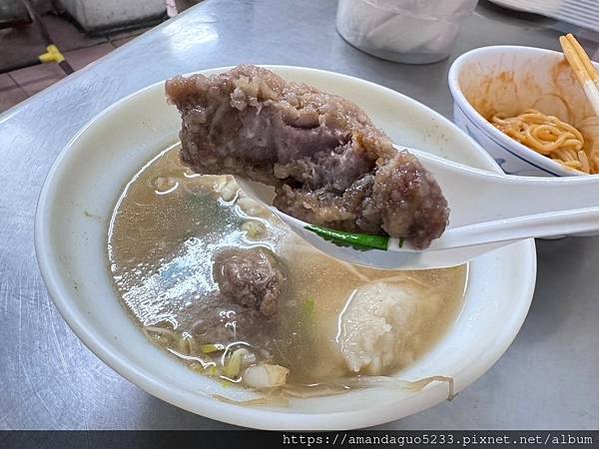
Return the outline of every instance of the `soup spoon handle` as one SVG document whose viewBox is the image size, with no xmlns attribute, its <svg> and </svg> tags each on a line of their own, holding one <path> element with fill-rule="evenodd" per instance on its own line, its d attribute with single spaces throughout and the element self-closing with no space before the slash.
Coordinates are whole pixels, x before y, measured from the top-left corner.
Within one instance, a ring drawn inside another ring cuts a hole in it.
<svg viewBox="0 0 599 449">
<path fill-rule="evenodd" d="M 543 237 L 573 233 L 599 231 L 599 176 L 584 176 L 557 178 L 540 178 L 509 176 L 491 173 L 448 161 L 417 150 L 411 150 L 434 175 L 441 187 L 452 209 L 450 218 L 451 226 L 439 239 L 433 242 L 430 249 L 443 249 L 514 240 L 531 237 Z"/>
<path fill-rule="evenodd" d="M 443 234 L 441 247 L 445 249 L 488 244 L 490 243 L 514 241 L 534 237 L 546 237 L 599 231 L 599 207 L 594 208 L 586 208 L 557 212 L 550 212 L 470 225 L 449 229 Z M 430 249 L 440 249 L 437 242 Z"/>
<path fill-rule="evenodd" d="M 457 163 L 417 150 L 410 149 L 427 169 L 431 171 L 440 185 L 444 195 L 447 199 L 452 211 L 450 219 L 452 228 L 477 223 L 544 213 L 572 210 L 599 206 L 599 176 L 577 176 L 556 178 L 515 176 L 492 173 Z"/>
</svg>

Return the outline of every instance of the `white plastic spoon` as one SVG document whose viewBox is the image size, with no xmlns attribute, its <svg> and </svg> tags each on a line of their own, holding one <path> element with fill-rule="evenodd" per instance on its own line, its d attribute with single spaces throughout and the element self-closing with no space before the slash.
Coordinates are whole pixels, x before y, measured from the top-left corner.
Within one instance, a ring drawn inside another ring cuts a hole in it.
<svg viewBox="0 0 599 449">
<path fill-rule="evenodd" d="M 341 246 L 322 237 L 327 232 L 272 208 L 273 188 L 237 177 L 237 182 L 249 195 L 267 205 L 300 236 L 314 246 L 333 257 L 360 265 L 390 269 L 422 269 L 446 267 L 464 263 L 481 254 L 522 239 L 599 231 L 599 176 L 586 176 L 555 178 L 539 178 L 499 175 L 452 162 L 415 149 L 408 149 L 435 176 L 451 208 L 450 223 L 443 235 L 424 250 L 416 250 L 407 243 L 402 245 L 399 239 L 379 237 L 375 244 L 384 249 L 359 250 L 351 246 Z"/>
</svg>

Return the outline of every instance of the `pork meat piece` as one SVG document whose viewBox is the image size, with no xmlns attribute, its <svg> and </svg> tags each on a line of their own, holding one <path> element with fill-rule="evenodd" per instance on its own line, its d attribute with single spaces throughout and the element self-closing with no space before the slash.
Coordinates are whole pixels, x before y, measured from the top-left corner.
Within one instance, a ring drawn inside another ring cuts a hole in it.
<svg viewBox="0 0 599 449">
<path fill-rule="evenodd" d="M 285 81 L 271 71 L 250 65 L 242 65 L 225 73 L 208 77 L 197 75 L 186 77 L 178 76 L 166 82 L 166 91 L 169 101 L 177 106 L 182 116 L 181 143 L 181 160 L 197 173 L 239 175 L 274 186 L 276 194 L 274 205 L 285 213 L 313 224 L 347 231 L 389 235 L 406 239 L 418 248 L 425 248 L 445 230 L 449 215 L 447 203 L 432 175 L 408 151 L 398 152 L 384 133 L 375 127 L 363 111 L 350 101 L 334 95 L 327 94 L 305 84 Z"/>
<path fill-rule="evenodd" d="M 273 339 L 277 323 L 267 318 L 258 311 L 244 307 L 219 294 L 214 295 L 205 296 L 196 301 L 188 308 L 181 324 L 185 328 L 190 328 L 194 338 L 200 344 L 221 344 L 226 345 L 238 341 L 244 341 L 260 347 Z"/>
<path fill-rule="evenodd" d="M 244 249 L 238 248 L 224 250 L 217 254 L 214 261 L 213 274 L 222 295 L 245 307 L 259 311 L 262 315 L 269 316 L 276 314 L 278 302 L 286 282 L 287 276 L 281 263 L 276 256 L 269 251 L 258 247 L 259 248 Z"/>
</svg>

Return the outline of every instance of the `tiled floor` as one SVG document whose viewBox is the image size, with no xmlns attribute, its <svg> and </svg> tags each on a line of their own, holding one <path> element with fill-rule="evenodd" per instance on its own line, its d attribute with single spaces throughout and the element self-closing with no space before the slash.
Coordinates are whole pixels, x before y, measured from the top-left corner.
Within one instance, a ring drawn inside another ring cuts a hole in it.
<svg viewBox="0 0 599 449">
<path fill-rule="evenodd" d="M 77 27 L 62 17 L 51 14 L 45 14 L 43 19 L 55 44 L 59 47 L 66 59 L 74 69 L 78 70 L 146 31 L 148 27 L 131 31 L 121 32 L 111 35 L 90 37 L 79 31 Z M 0 113 L 53 84 L 66 76 L 62 70 L 55 64 L 40 64 L 0 74 Z M 0 30 L 0 69 L 17 65 L 29 61 L 35 61 L 45 46 L 37 31 L 30 26 Z"/>
<path fill-rule="evenodd" d="M 22 101 L 29 96 L 25 90 L 17 84 L 13 78 L 8 74 L 0 74 L 0 112 L 5 110 Z"/>
</svg>

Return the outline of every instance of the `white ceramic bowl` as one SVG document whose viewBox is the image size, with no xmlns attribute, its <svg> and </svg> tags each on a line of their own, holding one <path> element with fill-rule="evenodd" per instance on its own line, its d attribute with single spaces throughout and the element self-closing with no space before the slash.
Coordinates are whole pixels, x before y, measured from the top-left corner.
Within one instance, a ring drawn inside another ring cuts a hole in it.
<svg viewBox="0 0 599 449">
<path fill-rule="evenodd" d="M 561 119 L 576 126 L 585 118 L 594 114 L 590 105 L 562 53 L 537 48 L 513 46 L 492 46 L 472 50 L 460 56 L 452 65 L 449 72 L 449 86 L 454 99 L 454 122 L 484 147 L 506 173 L 527 176 L 572 176 L 576 173 L 508 137 L 489 123 L 487 119 L 495 112 L 500 111 L 515 115 L 528 108 L 535 108 L 546 114 L 556 115 Z"/>
<path fill-rule="evenodd" d="M 180 120 L 175 108 L 166 104 L 161 83 L 149 87 L 111 106 L 80 131 L 60 154 L 46 180 L 39 201 L 35 228 L 36 252 L 44 280 L 57 307 L 73 330 L 94 353 L 119 373 L 148 392 L 179 407 L 214 419 L 249 427 L 269 429 L 345 429 L 369 426 L 397 419 L 430 407 L 447 399 L 447 384 L 435 382 L 417 394 L 380 387 L 356 391 L 334 397 L 292 400 L 288 408 L 273 407 L 249 408 L 221 402 L 210 397 L 214 393 L 238 399 L 250 399 L 253 393 L 242 389 L 222 387 L 218 382 L 193 372 L 164 351 L 149 343 L 121 306 L 113 290 L 107 267 L 106 242 L 108 221 L 116 201 L 125 184 L 138 169 L 161 150 L 176 141 Z M 431 352 L 400 375 L 405 379 L 415 379 L 433 375 L 445 375 L 454 377 L 456 391 L 460 391 L 484 373 L 505 351 L 517 333 L 527 313 L 534 289 L 536 266 L 534 243 L 530 240 L 513 244 L 479 258 L 471 263 L 465 307 L 457 323 Z M 322 89 L 355 100 L 396 142 L 430 151 L 477 167 L 498 171 L 498 167 L 482 149 L 448 120 L 417 102 L 389 89 L 351 77 L 312 69 L 274 66 L 275 70 L 287 79 L 307 82 Z M 224 69 L 215 69 L 204 73 L 214 73 Z"/>
</svg>

